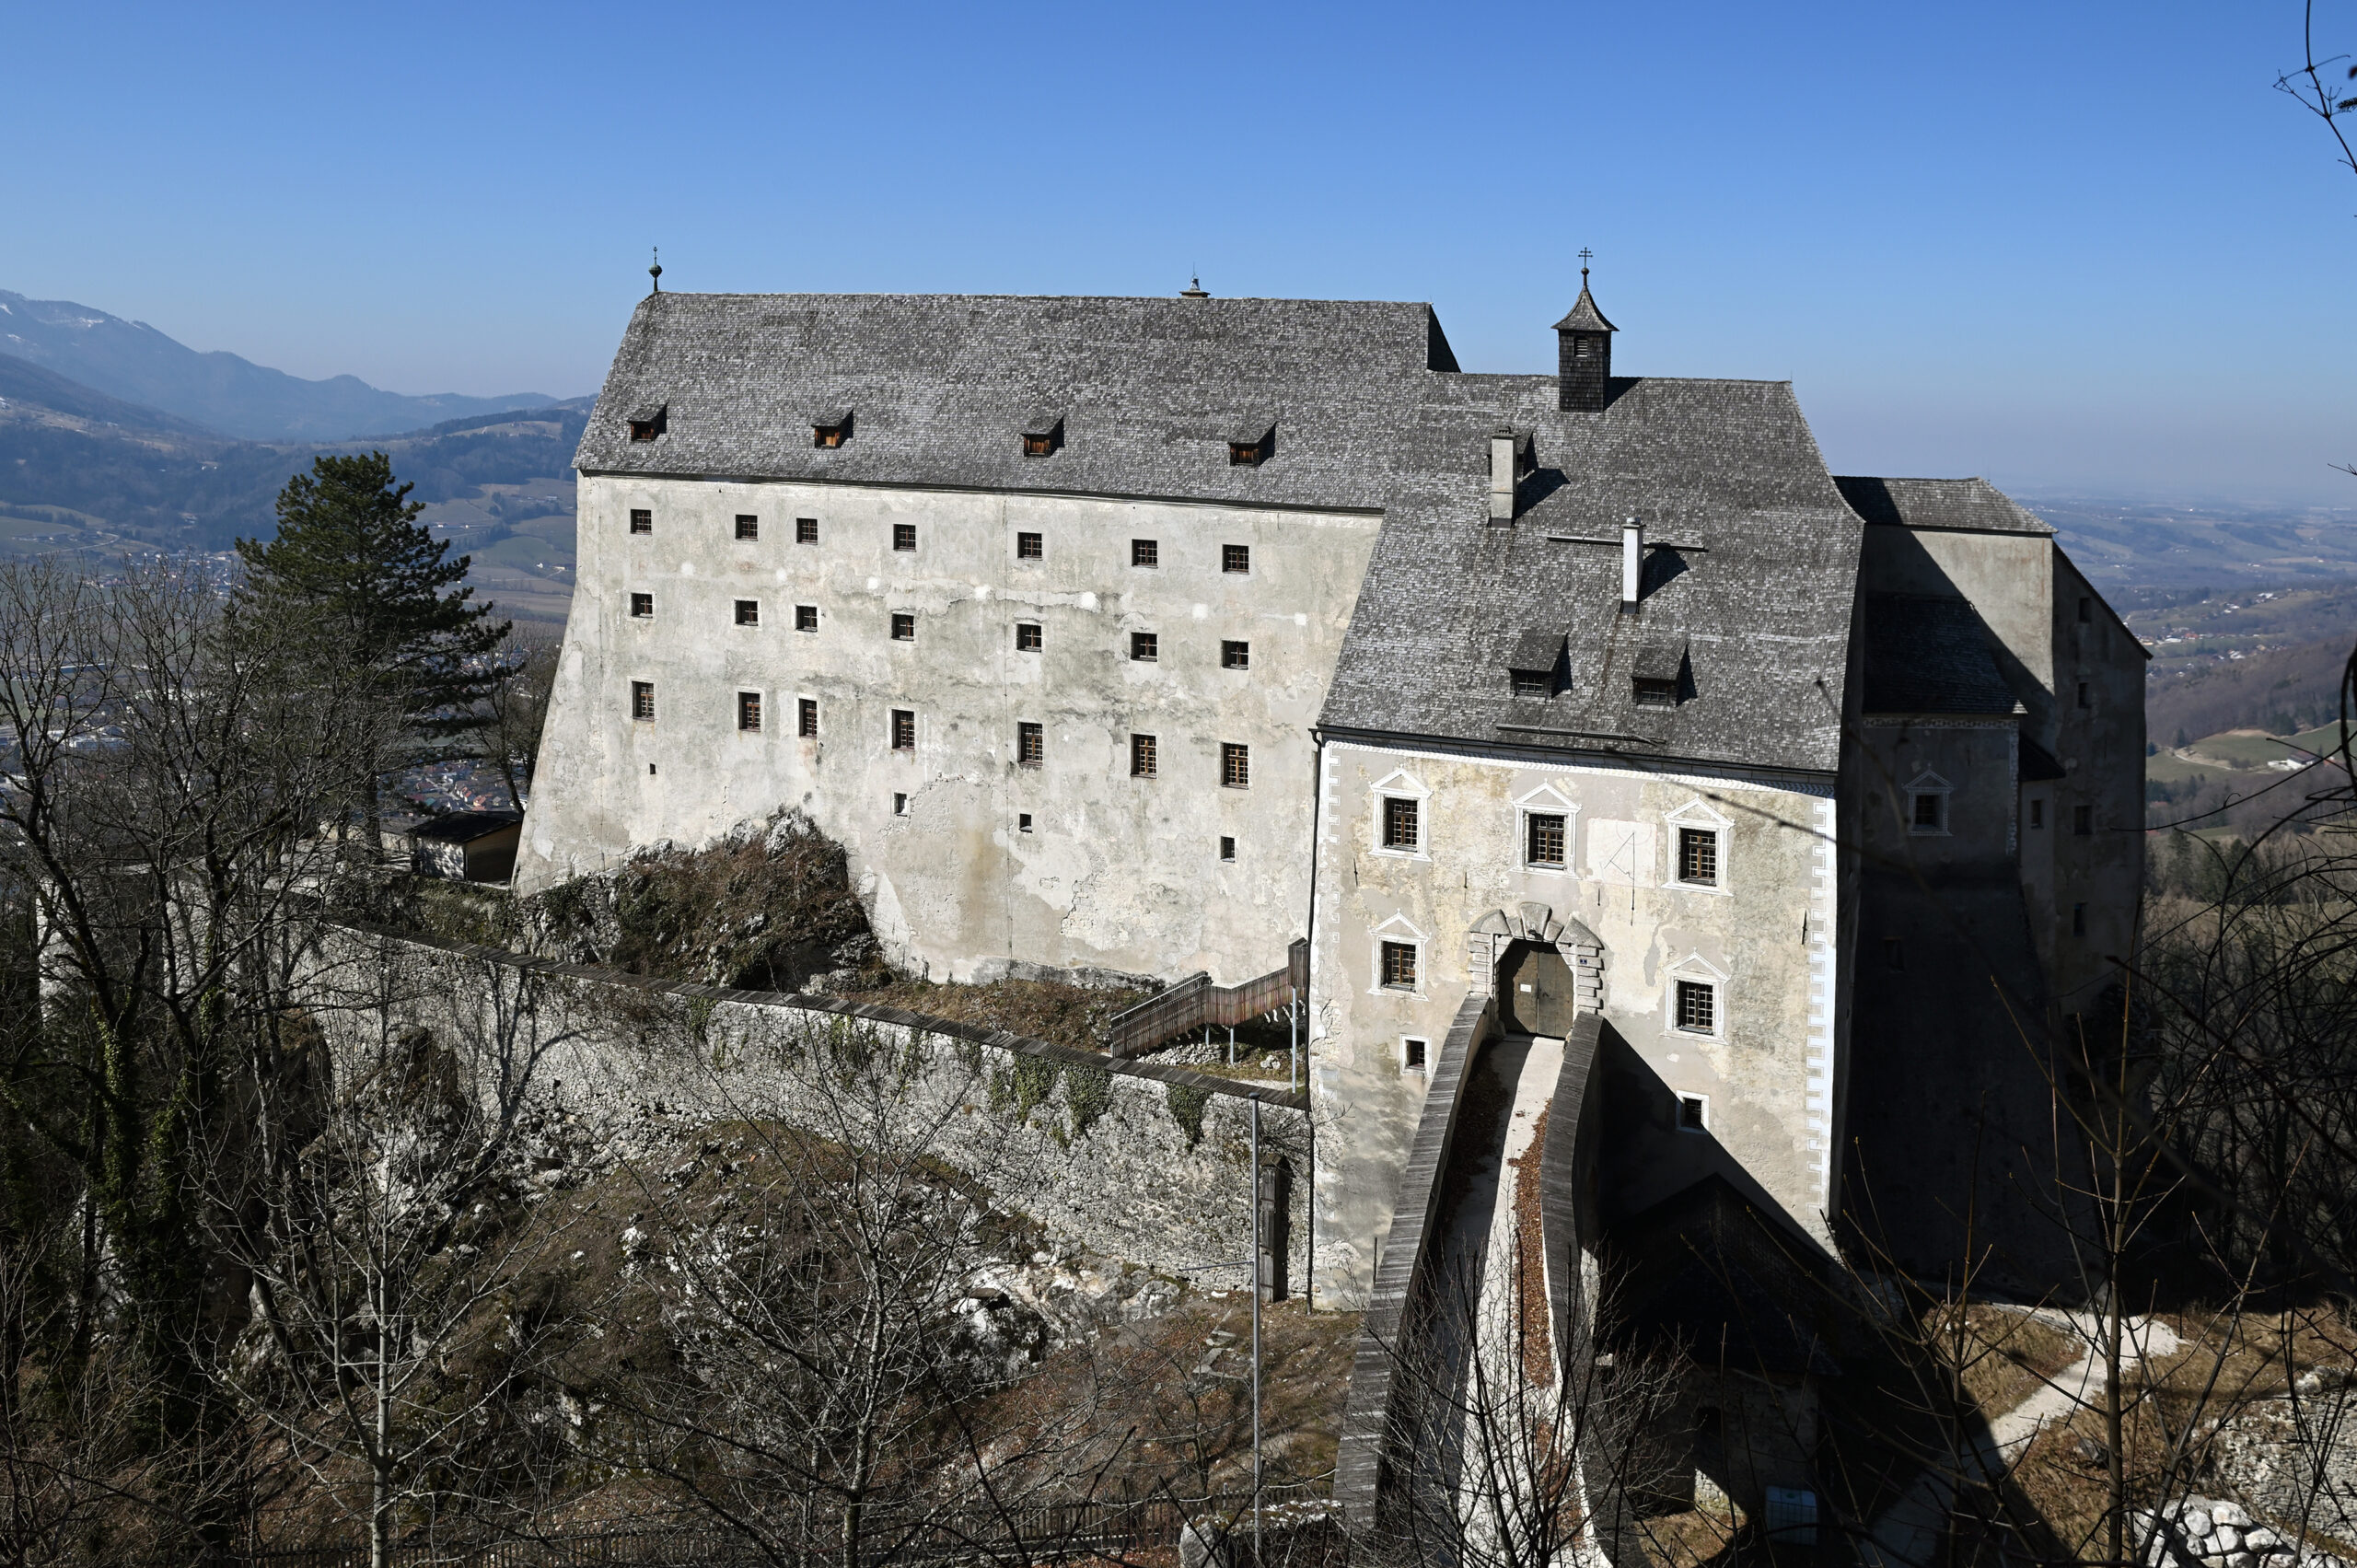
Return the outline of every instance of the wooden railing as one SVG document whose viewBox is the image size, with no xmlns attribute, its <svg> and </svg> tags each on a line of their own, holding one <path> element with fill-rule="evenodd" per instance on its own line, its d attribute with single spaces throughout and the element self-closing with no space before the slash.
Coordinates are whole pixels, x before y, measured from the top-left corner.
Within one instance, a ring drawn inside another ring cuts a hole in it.
<svg viewBox="0 0 2357 1568">
<path fill-rule="evenodd" d="M 1278 1012 L 1296 998 L 1306 1000 L 1308 993 L 1308 942 L 1298 938 L 1288 947 L 1288 966 L 1227 988 L 1213 984 L 1207 972 L 1193 974 L 1142 1003 L 1113 1016 L 1109 1025 L 1108 1050 L 1116 1058 L 1138 1055 L 1198 1028 L 1240 1024 Z"/>
</svg>

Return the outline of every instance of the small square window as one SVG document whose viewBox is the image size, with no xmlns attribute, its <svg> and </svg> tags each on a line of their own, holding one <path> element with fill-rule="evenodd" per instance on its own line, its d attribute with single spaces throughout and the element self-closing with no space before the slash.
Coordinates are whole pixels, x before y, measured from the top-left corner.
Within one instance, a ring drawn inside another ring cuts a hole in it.
<svg viewBox="0 0 2357 1568">
<path fill-rule="evenodd" d="M 2081 680 L 2077 685 L 2077 706 L 2084 710 L 2092 708 L 2090 683 Z"/>
<path fill-rule="evenodd" d="M 1945 793 L 1934 791 L 1921 791 L 1911 795 L 1910 823 L 1911 830 L 1920 833 L 1937 833 L 1945 830 L 1945 809 L 1947 797 Z"/>
<path fill-rule="evenodd" d="M 1886 938 L 1883 944 L 1886 968 L 1895 971 L 1903 971 L 1906 968 L 1903 940 L 1896 938 Z"/>
<path fill-rule="evenodd" d="M 1130 771 L 1132 777 L 1151 778 L 1157 775 L 1157 738 L 1151 735 L 1134 734 L 1131 737 L 1130 747 L 1131 761 Z"/>
<path fill-rule="evenodd" d="M 1222 836 L 1219 840 L 1219 858 L 1222 862 L 1232 863 L 1237 860 L 1237 852 L 1236 840 L 1231 836 Z"/>
<path fill-rule="evenodd" d="M 2044 802 L 2042 798 L 2032 798 L 2028 803 L 2028 827 L 2032 830 L 2042 830 L 2044 826 Z"/>
<path fill-rule="evenodd" d="M 1018 813 L 1018 832 L 1028 834 L 1033 832 L 1033 822 L 1032 814 L 1028 813 Z"/>
<path fill-rule="evenodd" d="M 816 738 L 819 732 L 819 714 L 818 702 L 814 699 L 803 698 L 798 701 L 798 735 L 803 738 Z"/>
<path fill-rule="evenodd" d="M 914 524 L 894 524 L 892 532 L 893 540 L 892 549 L 897 552 L 914 552 L 917 548 L 917 529 Z"/>
<path fill-rule="evenodd" d="M 1023 560 L 1041 560 L 1044 554 L 1043 535 L 1038 532 L 1018 532 L 1016 539 L 1016 557 Z"/>
<path fill-rule="evenodd" d="M 1415 987 L 1417 975 L 1417 952 L 1413 944 L 1386 941 L 1381 944 L 1381 968 L 1383 986 L 1389 989 L 1411 990 Z"/>
<path fill-rule="evenodd" d="M 795 623 L 796 632 L 814 633 L 819 630 L 819 608 L 814 605 L 797 605 L 795 609 Z"/>
<path fill-rule="evenodd" d="M 1680 980 L 1676 982 L 1677 1028 L 1684 1031 L 1709 1034 L 1714 1032 L 1716 1022 L 1716 992 L 1714 986 L 1707 982 Z"/>
<path fill-rule="evenodd" d="M 658 409 L 643 417 L 632 418 L 626 421 L 630 440 L 636 443 L 653 442 L 667 432 L 667 409 Z"/>
<path fill-rule="evenodd" d="M 2084 902 L 2074 903 L 2073 910 L 2073 935 L 2084 936 L 2087 932 L 2087 905 Z"/>
<path fill-rule="evenodd" d="M 633 618 L 651 618 L 654 614 L 654 596 L 649 593 L 633 593 L 630 597 L 630 613 Z"/>
<path fill-rule="evenodd" d="M 1566 863 L 1568 817 L 1563 814 L 1547 813 L 1530 813 L 1526 819 L 1526 863 L 1534 866 L 1562 868 Z"/>
<path fill-rule="evenodd" d="M 1250 570 L 1250 549 L 1248 545 L 1236 544 L 1223 545 L 1223 572 L 1230 574 L 1248 574 Z"/>
<path fill-rule="evenodd" d="M 631 681 L 631 716 L 637 721 L 651 721 L 656 717 L 655 687 L 651 681 Z"/>
<path fill-rule="evenodd" d="M 889 635 L 892 640 L 907 642 L 915 640 L 915 618 L 912 612 L 893 612 L 889 619 Z"/>
<path fill-rule="evenodd" d="M 1702 886 L 1716 886 L 1718 881 L 1718 834 L 1715 830 L 1681 828 L 1679 834 L 1678 878 L 1681 882 Z"/>
<path fill-rule="evenodd" d="M 1237 670 L 1248 669 L 1250 659 L 1248 642 L 1233 640 L 1222 640 L 1221 664 L 1223 668 Z"/>
<path fill-rule="evenodd" d="M 1130 656 L 1133 661 L 1154 662 L 1158 660 L 1158 633 L 1134 631 L 1131 635 L 1130 643 L 1131 648 Z"/>
<path fill-rule="evenodd" d="M 629 513 L 629 532 L 634 535 L 647 535 L 652 533 L 652 511 L 647 508 L 632 508 Z"/>
<path fill-rule="evenodd" d="M 896 816 L 907 816 L 909 807 L 909 796 L 904 793 L 896 792 L 892 796 L 892 814 Z"/>
<path fill-rule="evenodd" d="M 1420 845 L 1420 803 L 1417 799 L 1387 796 L 1383 800 L 1383 845 L 1386 849 L 1413 851 Z"/>
<path fill-rule="evenodd" d="M 800 544 L 814 545 L 819 542 L 819 520 L 813 517 L 796 517 L 795 522 L 795 543 Z"/>
<path fill-rule="evenodd" d="M 1039 767 L 1044 761 L 1044 726 L 1038 723 L 1017 722 L 1016 760 L 1019 765 L 1029 767 Z"/>
<path fill-rule="evenodd" d="M 759 537 L 759 520 L 757 515 L 738 514 L 734 518 L 734 538 L 738 540 L 756 540 Z"/>
<path fill-rule="evenodd" d="M 1250 768 L 1249 749 L 1248 745 L 1236 743 L 1223 743 L 1221 747 L 1222 767 L 1221 782 L 1225 787 L 1248 788 L 1250 781 Z"/>
<path fill-rule="evenodd" d="M 896 750 L 913 750 L 915 746 L 916 720 L 914 713 L 909 710 L 892 710 L 890 714 L 891 748 Z"/>
<path fill-rule="evenodd" d="M 758 732 L 762 728 L 762 698 L 759 692 L 739 691 L 737 698 L 737 726 L 740 731 Z"/>
<path fill-rule="evenodd" d="M 1700 1132 L 1707 1131 L 1707 1098 L 1701 1096 L 1681 1094 L 1678 1098 L 1678 1126 L 1682 1131 Z"/>
<path fill-rule="evenodd" d="M 1132 539 L 1132 563 L 1133 567 L 1145 568 L 1158 568 L 1158 540 L 1152 539 Z"/>
<path fill-rule="evenodd" d="M 1429 1043 L 1426 1039 L 1409 1037 L 1403 1039 L 1401 1044 L 1401 1065 L 1403 1072 L 1426 1072 Z"/>
<path fill-rule="evenodd" d="M 2078 805 L 2073 807 L 2073 831 L 2074 836 L 2090 836 L 2092 831 L 2092 808 L 2090 805 Z"/>
<path fill-rule="evenodd" d="M 1636 705 L 1653 707 L 1676 707 L 1678 701 L 1678 681 L 1674 679 L 1654 678 L 1632 678 L 1632 698 Z"/>
<path fill-rule="evenodd" d="M 1017 622 L 1015 627 L 1015 646 L 1017 652 L 1039 653 L 1042 648 L 1042 626 L 1036 622 Z"/>
<path fill-rule="evenodd" d="M 760 623 L 760 606 L 758 600 L 739 599 L 734 601 L 734 624 L 746 627 L 758 627 Z"/>
</svg>

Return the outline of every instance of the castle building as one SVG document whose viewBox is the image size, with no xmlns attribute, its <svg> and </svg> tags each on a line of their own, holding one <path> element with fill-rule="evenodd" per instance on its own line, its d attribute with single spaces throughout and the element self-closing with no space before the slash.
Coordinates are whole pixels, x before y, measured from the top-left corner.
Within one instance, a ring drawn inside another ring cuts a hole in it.
<svg viewBox="0 0 2357 1568">
<path fill-rule="evenodd" d="M 2142 650 L 2034 517 L 1980 481 L 1835 478 L 1785 382 L 1616 377 L 1613 328 L 1585 287 L 1558 331 L 1556 375 L 1466 373 L 1428 306 L 1304 300 L 650 295 L 632 319 L 580 449 L 578 582 L 517 872 L 523 891 L 596 869 L 658 839 L 691 842 L 793 807 L 844 844 L 876 930 L 900 963 L 943 980 L 1058 971 L 1246 980 L 1310 938 L 1312 1095 L 1318 1120 L 1317 1295 L 1341 1305 L 1368 1299 L 1432 1077 L 1454 1034 L 1561 1040 L 1590 1014 L 1612 1026 L 1616 1143 L 1603 1167 L 1613 1211 L 1632 1215 L 1714 1178 L 1798 1236 L 1826 1243 L 1858 1181 L 1926 1257 L 1952 1245 L 1966 1191 L 2002 1181 L 2006 1139 L 2041 1121 L 2048 1081 L 2030 1039 L 2096 1006 L 2130 934 L 2141 854 Z M 2009 1130 L 1992 1144 L 1953 1135 L 1971 1106 Z"/>
</svg>

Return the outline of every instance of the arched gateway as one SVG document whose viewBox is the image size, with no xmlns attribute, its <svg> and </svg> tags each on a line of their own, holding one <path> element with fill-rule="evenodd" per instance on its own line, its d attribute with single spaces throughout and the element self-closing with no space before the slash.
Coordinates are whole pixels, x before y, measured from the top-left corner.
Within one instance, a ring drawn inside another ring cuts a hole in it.
<svg viewBox="0 0 2357 1568">
<path fill-rule="evenodd" d="M 1522 903 L 1512 911 L 1493 910 L 1475 923 L 1468 937 L 1468 968 L 1475 994 L 1496 994 L 1500 1025 L 1506 1032 L 1559 1038 L 1567 1035 L 1577 1014 L 1601 1011 L 1603 944 L 1591 930 L 1576 919 L 1559 921 L 1546 904 Z"/>
</svg>

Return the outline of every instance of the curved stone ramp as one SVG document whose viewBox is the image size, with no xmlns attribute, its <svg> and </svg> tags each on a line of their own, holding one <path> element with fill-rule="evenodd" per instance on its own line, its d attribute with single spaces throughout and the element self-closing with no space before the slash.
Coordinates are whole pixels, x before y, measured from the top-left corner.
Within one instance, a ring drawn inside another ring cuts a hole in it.
<svg viewBox="0 0 2357 1568">
<path fill-rule="evenodd" d="M 1499 1036 L 1491 998 L 1467 999 L 1439 1054 L 1399 1191 L 1395 1217 L 1356 1353 L 1335 1490 L 1354 1531 L 1382 1528 L 1409 1471 L 1460 1485 L 1461 1431 L 1434 1430 L 1434 1415 L 1462 1423 L 1457 1404 L 1477 1351 L 1491 1345 L 1483 1368 L 1496 1374 L 1497 1347 L 1532 1380 L 1563 1384 L 1560 1350 L 1584 1334 L 1587 1292 L 1581 1267 L 1590 1220 L 1598 1095 L 1594 1092 L 1601 1019 L 1583 1014 L 1566 1040 Z"/>
</svg>

